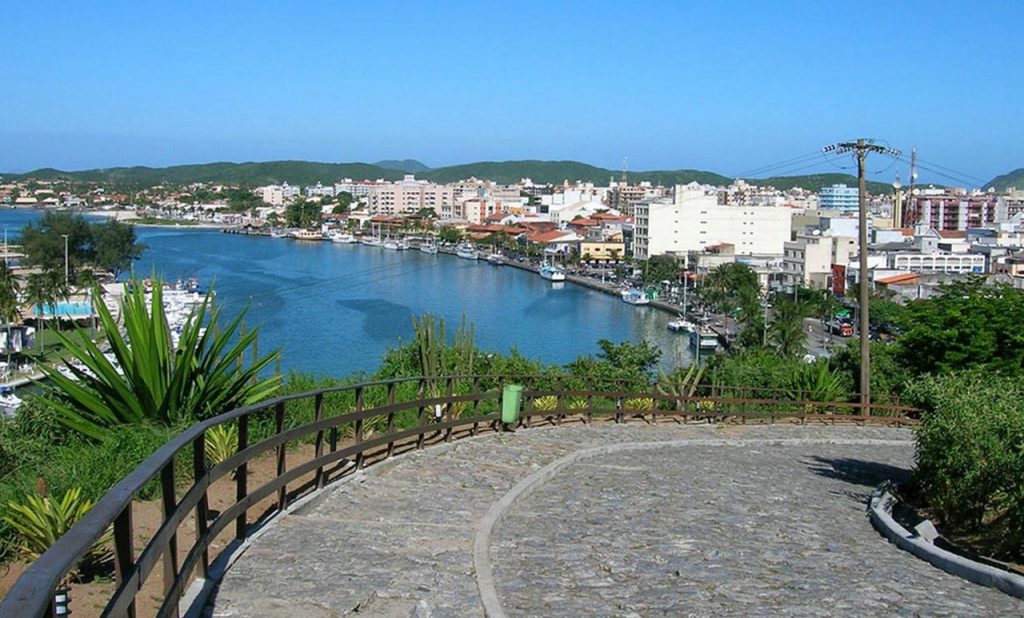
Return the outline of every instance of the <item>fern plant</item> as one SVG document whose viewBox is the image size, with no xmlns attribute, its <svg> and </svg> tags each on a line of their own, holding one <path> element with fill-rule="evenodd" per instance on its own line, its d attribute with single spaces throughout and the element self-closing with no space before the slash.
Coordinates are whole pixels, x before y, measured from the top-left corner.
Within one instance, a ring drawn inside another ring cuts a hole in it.
<svg viewBox="0 0 1024 618">
<path fill-rule="evenodd" d="M 44 484 L 41 478 L 37 495 L 26 495 L 22 502 L 10 501 L 7 506 L 8 513 L 2 518 L 17 534 L 16 549 L 20 557 L 27 562 L 36 560 L 65 533 L 87 513 L 94 503 L 83 497 L 79 488 L 71 488 L 59 499 L 48 496 Z M 97 540 L 83 557 L 83 561 L 98 561 L 104 559 L 109 553 L 106 547 L 109 538 L 105 536 Z"/>
</svg>

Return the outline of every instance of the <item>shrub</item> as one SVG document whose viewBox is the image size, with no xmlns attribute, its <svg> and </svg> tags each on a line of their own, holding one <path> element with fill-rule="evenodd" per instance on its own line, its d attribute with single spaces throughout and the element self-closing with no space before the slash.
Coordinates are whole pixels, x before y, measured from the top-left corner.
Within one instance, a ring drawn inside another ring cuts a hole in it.
<svg viewBox="0 0 1024 618">
<path fill-rule="evenodd" d="M 548 395 L 533 399 L 533 410 L 546 412 L 555 410 L 558 406 L 558 398 L 553 395 Z"/>
<path fill-rule="evenodd" d="M 626 410 L 647 411 L 654 409 L 654 399 L 649 397 L 636 397 L 632 398 L 629 398 L 625 400 L 623 405 Z"/>
<path fill-rule="evenodd" d="M 19 556 L 27 562 L 34 561 L 85 515 L 92 506 L 93 502 L 83 497 L 80 489 L 76 487 L 66 491 L 61 498 L 51 498 L 46 490 L 45 484 L 41 478 L 37 493 L 26 495 L 21 502 L 8 502 L 7 513 L 3 518 L 6 523 L 17 532 L 17 540 L 16 545 Z M 96 541 L 83 558 L 84 561 L 93 561 L 101 558 L 105 553 L 106 538 L 102 537 Z"/>
<path fill-rule="evenodd" d="M 996 519 L 1003 520 L 1009 530 L 1003 550 L 1019 557 L 1024 536 L 1024 492 L 1021 488 L 1021 480 L 1024 476 L 1024 386 L 1017 380 L 979 371 L 965 371 L 926 377 L 909 387 L 908 394 L 913 404 L 923 410 L 922 422 L 917 431 L 917 466 L 915 481 L 922 496 L 944 522 L 959 528 L 973 528 Z"/>
<path fill-rule="evenodd" d="M 205 455 L 208 465 L 214 466 L 226 460 L 236 453 L 238 449 L 238 428 L 229 422 L 214 426 L 205 432 Z"/>
</svg>

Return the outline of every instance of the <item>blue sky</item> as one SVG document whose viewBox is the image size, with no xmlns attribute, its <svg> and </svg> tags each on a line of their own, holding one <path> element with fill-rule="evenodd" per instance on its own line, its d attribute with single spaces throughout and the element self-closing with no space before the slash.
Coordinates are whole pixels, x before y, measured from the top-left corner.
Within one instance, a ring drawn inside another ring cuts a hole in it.
<svg viewBox="0 0 1024 618">
<path fill-rule="evenodd" d="M 1024 165 L 1024 56 L 1018 44 L 1023 2 L 447 2 L 107 2 L 11 2 L 4 8 L 4 43 L 0 53 L 0 171 L 22 171 L 44 166 L 75 169 L 121 165 L 164 165 L 225 160 L 309 159 L 327 161 L 372 161 L 385 158 L 416 158 L 432 166 L 480 160 L 573 159 L 618 169 L 627 154 L 630 170 L 696 168 L 732 175 L 815 151 L 827 143 L 859 136 L 876 137 L 904 150 L 916 145 L 923 160 L 984 179 Z M 874 176 L 889 182 L 901 164 Z"/>
</svg>

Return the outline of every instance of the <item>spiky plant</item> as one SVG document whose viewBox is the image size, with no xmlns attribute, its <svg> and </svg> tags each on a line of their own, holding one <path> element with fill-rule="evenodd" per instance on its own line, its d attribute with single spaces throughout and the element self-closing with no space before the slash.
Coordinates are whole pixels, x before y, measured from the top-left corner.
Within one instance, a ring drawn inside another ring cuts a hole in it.
<svg viewBox="0 0 1024 618">
<path fill-rule="evenodd" d="M 208 464 L 214 466 L 226 460 L 236 453 L 238 449 L 238 431 L 236 425 L 225 423 L 212 427 L 206 431 L 205 440 L 205 453 Z"/>
<path fill-rule="evenodd" d="M 558 406 L 558 398 L 553 395 L 548 395 L 533 399 L 533 410 L 545 412 L 554 411 Z"/>
<path fill-rule="evenodd" d="M 222 328 L 217 327 L 220 318 L 219 309 L 204 299 L 182 327 L 178 345 L 173 347 L 159 283 L 154 286 L 150 306 L 146 300 L 142 284 L 135 283 L 122 299 L 122 329 L 102 302 L 97 304 L 97 314 L 117 366 L 103 354 L 86 329 L 77 329 L 77 336 L 57 333 L 68 354 L 65 365 L 76 379 L 66 377 L 54 368 L 42 368 L 50 382 L 50 397 L 40 398 L 42 404 L 54 410 L 65 425 L 93 439 L 103 439 L 109 428 L 120 425 L 148 422 L 169 426 L 211 416 L 265 399 L 280 387 L 281 376 L 261 377 L 262 372 L 278 358 L 278 352 L 257 359 L 247 367 L 241 363 L 258 334 L 257 329 L 236 337 L 244 311 Z"/>
<path fill-rule="evenodd" d="M 34 561 L 85 515 L 92 506 L 92 502 L 82 496 L 80 488 L 71 488 L 60 498 L 51 498 L 48 494 L 45 483 L 40 479 L 38 493 L 26 495 L 22 502 L 7 502 L 7 513 L 2 519 L 17 533 L 16 549 L 19 555 L 26 562 Z M 106 546 L 108 539 L 105 535 L 97 540 L 83 557 L 83 561 L 101 561 L 108 553 Z"/>
<path fill-rule="evenodd" d="M 677 410 L 683 410 L 684 404 L 682 399 L 692 397 L 699 385 L 705 370 L 704 366 L 690 365 L 684 373 L 681 369 L 669 373 L 659 370 L 659 377 L 655 387 L 658 393 L 675 399 L 675 406 Z"/>
<path fill-rule="evenodd" d="M 654 399 L 649 397 L 633 397 L 625 400 L 623 404 L 624 408 L 628 410 L 642 411 L 651 411 L 654 407 Z"/>
</svg>

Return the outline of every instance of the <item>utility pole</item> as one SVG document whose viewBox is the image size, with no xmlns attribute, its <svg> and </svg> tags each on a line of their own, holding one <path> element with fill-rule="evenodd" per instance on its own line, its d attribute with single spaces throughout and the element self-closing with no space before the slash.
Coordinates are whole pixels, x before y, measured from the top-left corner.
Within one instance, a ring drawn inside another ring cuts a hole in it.
<svg viewBox="0 0 1024 618">
<path fill-rule="evenodd" d="M 907 219 L 911 227 L 916 226 L 918 217 L 916 200 L 914 198 L 914 187 L 917 176 L 916 165 L 916 147 L 911 150 L 911 164 L 909 181 L 908 198 L 910 208 L 904 210 L 908 210 L 911 214 Z"/>
<path fill-rule="evenodd" d="M 853 152 L 857 161 L 858 173 L 859 207 L 859 304 L 860 348 L 861 363 L 860 368 L 860 398 L 863 415 L 870 415 L 870 365 L 869 306 L 870 292 L 868 278 L 867 196 L 865 170 L 866 157 L 869 152 L 899 156 L 901 151 L 874 144 L 869 140 L 859 139 L 855 142 L 843 142 L 823 148 L 823 153 L 847 154 Z"/>
<path fill-rule="evenodd" d="M 64 238 L 64 261 L 65 287 L 69 284 L 68 250 L 69 235 L 65 234 L 60 235 Z"/>
</svg>

